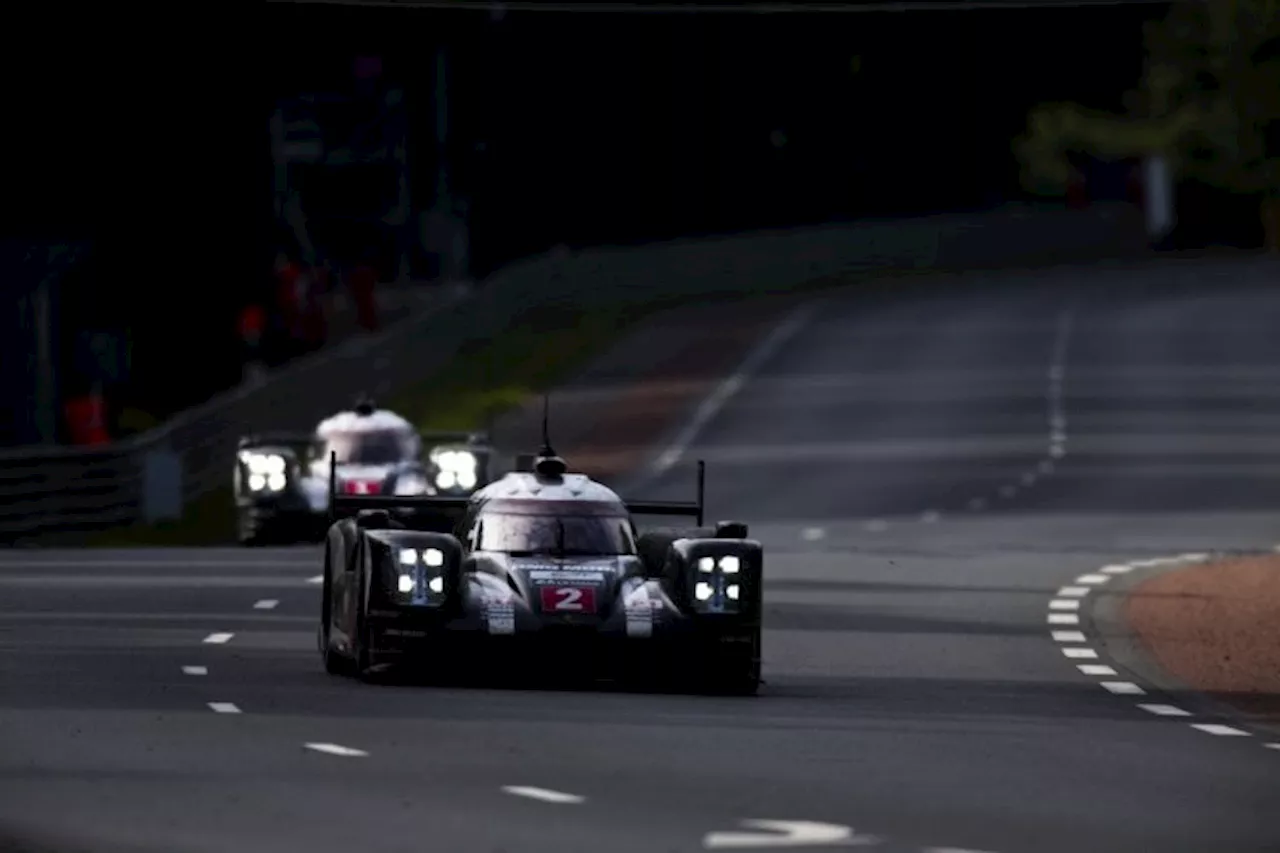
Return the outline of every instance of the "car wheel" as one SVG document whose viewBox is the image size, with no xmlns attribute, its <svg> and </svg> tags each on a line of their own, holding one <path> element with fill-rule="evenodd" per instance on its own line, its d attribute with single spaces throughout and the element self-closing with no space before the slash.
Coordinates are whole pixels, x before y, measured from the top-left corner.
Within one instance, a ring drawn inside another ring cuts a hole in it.
<svg viewBox="0 0 1280 853">
<path fill-rule="evenodd" d="M 350 676 L 353 671 L 352 662 L 340 654 L 332 647 L 331 640 L 332 612 L 332 576 L 330 560 L 331 556 L 330 547 L 326 544 L 324 568 L 324 581 L 322 589 L 322 609 L 320 623 L 318 627 L 318 641 L 325 670 L 329 675 Z"/>
</svg>

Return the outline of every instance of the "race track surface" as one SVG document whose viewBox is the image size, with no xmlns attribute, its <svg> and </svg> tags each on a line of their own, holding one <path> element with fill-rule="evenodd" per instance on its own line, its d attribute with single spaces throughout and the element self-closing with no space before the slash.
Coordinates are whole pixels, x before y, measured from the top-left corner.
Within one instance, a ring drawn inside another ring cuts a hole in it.
<svg viewBox="0 0 1280 853">
<path fill-rule="evenodd" d="M 1077 853 L 1280 850 L 1280 754 L 1241 739 L 1210 737 L 1140 711 L 1081 674 L 1050 636 L 1045 606 L 1064 583 L 1114 561 L 1222 548 L 1271 548 L 1280 538 L 1280 292 L 1250 263 L 1218 277 L 1192 262 L 1141 270 L 1073 270 L 959 279 L 946 286 L 830 296 L 712 413 L 677 463 L 633 497 L 688 497 L 693 458 L 708 460 L 711 516 L 747 520 L 767 548 L 765 686 L 757 698 L 365 685 L 325 676 L 316 651 L 318 550 L 11 551 L 0 555 L 0 825 L 61 850 L 271 853 L 342 851 L 680 851 L 759 848 L 744 820 L 788 821 L 792 837 L 882 850 Z"/>
</svg>

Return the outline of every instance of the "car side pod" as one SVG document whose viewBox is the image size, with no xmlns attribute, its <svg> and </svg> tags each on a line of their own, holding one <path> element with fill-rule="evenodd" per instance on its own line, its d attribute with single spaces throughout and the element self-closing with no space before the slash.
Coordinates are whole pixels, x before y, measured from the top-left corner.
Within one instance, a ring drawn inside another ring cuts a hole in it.
<svg viewBox="0 0 1280 853">
<path fill-rule="evenodd" d="M 671 542 L 663 572 L 671 582 L 681 607 L 699 621 L 707 618 L 749 625 L 759 623 L 762 609 L 763 548 L 759 542 L 743 538 L 686 538 Z"/>
<path fill-rule="evenodd" d="M 366 533 L 370 574 L 369 593 L 370 610 L 442 611 L 456 605 L 461 598 L 463 549 L 458 539 L 450 534 L 412 530 L 384 528 Z"/>
</svg>

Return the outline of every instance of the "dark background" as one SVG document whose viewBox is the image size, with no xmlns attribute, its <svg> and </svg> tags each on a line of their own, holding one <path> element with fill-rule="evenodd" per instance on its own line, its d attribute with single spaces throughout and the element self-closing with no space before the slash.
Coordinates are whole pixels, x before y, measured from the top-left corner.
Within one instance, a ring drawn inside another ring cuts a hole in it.
<svg viewBox="0 0 1280 853">
<path fill-rule="evenodd" d="M 160 415 L 200 402 L 241 378 L 236 314 L 270 287 L 273 244 L 268 117 L 277 98 L 305 89 L 350 86 L 355 56 L 381 55 L 386 76 L 404 86 L 409 106 L 414 206 L 430 208 L 435 184 L 434 75 L 437 45 L 447 47 L 450 65 L 450 173 L 454 193 L 468 200 L 472 273 L 478 277 L 515 258 L 562 244 L 574 247 L 822 221 L 981 208 L 1023 198 L 1010 145 L 1032 105 L 1047 100 L 1072 100 L 1115 109 L 1141 69 L 1141 22 L 1164 14 L 1164 5 L 827 15 L 640 15 L 379 9 L 281 3 L 226 10 L 206 5 L 118 14 L 73 9 L 30 23 L 4 59 L 4 193 L 0 201 L 0 238 L 19 246 L 38 241 L 83 243 L 89 252 L 59 286 L 60 393 L 76 395 L 88 386 L 74 330 L 89 327 L 128 330 L 130 370 L 114 399 Z M 7 412 L 0 412 L 0 444 L 30 440 L 30 323 L 21 310 L 9 310 L 3 355 Z M 3 304 L 17 306 L 33 279 L 9 264 Z"/>
</svg>

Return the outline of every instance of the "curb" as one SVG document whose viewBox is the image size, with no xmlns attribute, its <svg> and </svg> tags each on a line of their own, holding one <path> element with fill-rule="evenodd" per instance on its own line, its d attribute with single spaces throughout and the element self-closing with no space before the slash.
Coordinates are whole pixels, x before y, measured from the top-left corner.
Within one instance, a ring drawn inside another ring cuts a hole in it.
<svg viewBox="0 0 1280 853">
<path fill-rule="evenodd" d="M 1280 752 L 1280 729 L 1244 719 L 1239 711 L 1164 672 L 1125 619 L 1122 610 L 1130 592 L 1145 580 L 1168 571 L 1232 558 L 1274 553 L 1241 549 L 1185 554 L 1109 564 L 1079 576 L 1069 585 L 1061 587 L 1048 604 L 1048 629 L 1065 657 L 1076 662 L 1077 669 L 1116 697 L 1127 698 L 1155 718 L 1180 720 L 1199 732 L 1219 736 L 1263 739 L 1263 748 Z"/>
</svg>

